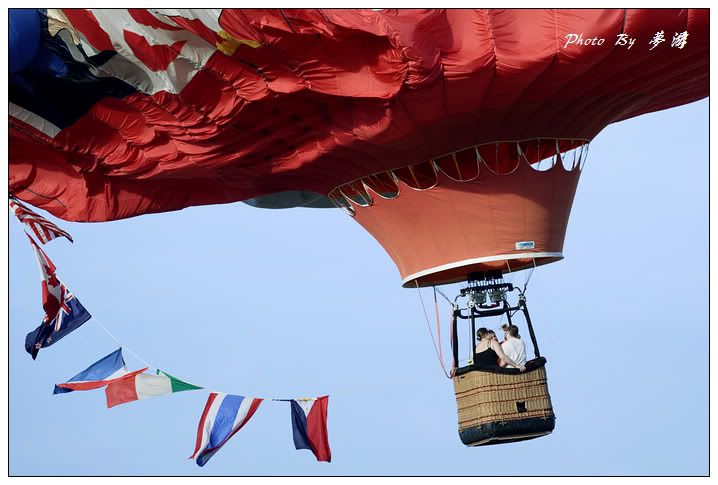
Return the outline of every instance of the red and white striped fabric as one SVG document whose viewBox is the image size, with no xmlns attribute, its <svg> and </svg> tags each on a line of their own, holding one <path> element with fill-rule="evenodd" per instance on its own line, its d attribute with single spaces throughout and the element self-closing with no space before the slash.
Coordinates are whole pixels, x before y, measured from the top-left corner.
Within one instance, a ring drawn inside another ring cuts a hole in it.
<svg viewBox="0 0 718 485">
<path fill-rule="evenodd" d="M 61 229 L 56 225 L 33 211 L 16 199 L 9 198 L 9 206 L 13 211 L 18 220 L 28 226 L 43 245 L 56 237 L 65 237 L 72 243 L 73 240 L 69 233 Z"/>
</svg>

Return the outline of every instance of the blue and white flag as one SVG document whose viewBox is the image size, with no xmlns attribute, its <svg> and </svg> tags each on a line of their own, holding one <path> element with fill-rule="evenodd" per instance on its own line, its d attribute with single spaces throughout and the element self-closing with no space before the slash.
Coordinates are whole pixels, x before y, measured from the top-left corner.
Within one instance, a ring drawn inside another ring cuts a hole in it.
<svg viewBox="0 0 718 485">
<path fill-rule="evenodd" d="M 199 423 L 194 454 L 188 459 L 195 459 L 198 466 L 204 466 L 207 462 L 226 442 L 246 424 L 259 407 L 263 399 L 211 392 Z"/>
<path fill-rule="evenodd" d="M 74 376 L 63 383 L 55 385 L 53 394 L 58 394 L 70 392 L 77 390 L 89 390 L 103 387 L 117 381 L 117 380 L 144 372 L 147 368 L 129 372 L 125 364 L 121 347 L 119 349 L 106 356 L 89 366 L 88 368 Z"/>
</svg>

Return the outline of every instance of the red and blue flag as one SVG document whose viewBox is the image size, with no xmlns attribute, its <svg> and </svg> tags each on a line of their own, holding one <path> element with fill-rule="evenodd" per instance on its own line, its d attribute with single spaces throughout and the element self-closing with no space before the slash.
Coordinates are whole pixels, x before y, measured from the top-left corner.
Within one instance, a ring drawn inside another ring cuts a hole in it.
<svg viewBox="0 0 718 485">
<path fill-rule="evenodd" d="M 91 315 L 73 294 L 66 290 L 64 293 L 64 303 L 54 318 L 46 323 L 42 323 L 33 331 L 27 334 L 25 344 L 26 351 L 32 356 L 33 360 L 36 359 L 38 353 L 41 348 L 49 347 L 79 327 L 92 317 Z"/>
<path fill-rule="evenodd" d="M 296 449 L 308 449 L 312 451 L 318 461 L 331 462 L 331 452 L 328 441 L 327 420 L 328 396 L 323 396 L 315 399 L 306 399 L 290 400 L 291 407 L 293 434 L 294 443 Z"/>
<path fill-rule="evenodd" d="M 45 253 L 29 235 L 28 237 L 35 253 L 41 275 L 42 303 L 45 315 L 40 326 L 26 336 L 25 349 L 35 360 L 40 349 L 51 345 L 79 327 L 90 319 L 91 315 L 77 299 L 58 278 L 56 274 L 56 267 Z"/>
</svg>

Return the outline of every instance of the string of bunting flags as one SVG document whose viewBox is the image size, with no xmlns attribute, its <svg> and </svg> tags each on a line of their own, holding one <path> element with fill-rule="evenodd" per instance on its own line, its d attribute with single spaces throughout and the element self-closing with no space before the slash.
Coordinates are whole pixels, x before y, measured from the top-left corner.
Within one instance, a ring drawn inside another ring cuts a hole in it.
<svg viewBox="0 0 718 485">
<path fill-rule="evenodd" d="M 264 401 L 288 402 L 290 406 L 293 441 L 296 449 L 309 449 L 319 462 L 331 462 L 331 451 L 328 440 L 327 423 L 328 395 L 312 398 L 277 399 L 258 398 L 211 391 L 199 420 L 194 451 L 190 457 L 203 467 L 252 417 Z M 97 319 L 91 319 L 121 346 L 64 382 L 55 385 L 53 395 L 104 388 L 108 408 L 153 397 L 181 392 L 206 389 L 201 386 L 191 384 L 150 365 L 118 340 Z M 90 313 L 57 277 L 57 268 L 26 229 L 26 233 L 36 257 L 40 270 L 44 316 L 39 326 L 26 336 L 25 349 L 35 361 L 41 349 L 51 346 L 92 318 Z M 73 242 L 69 233 L 27 207 L 14 197 L 10 197 L 9 206 L 20 222 L 24 224 L 43 245 L 56 238 L 64 237 Z M 122 354 L 123 348 L 147 365 L 137 370 L 129 370 Z M 147 372 L 154 367 L 155 373 Z"/>
</svg>

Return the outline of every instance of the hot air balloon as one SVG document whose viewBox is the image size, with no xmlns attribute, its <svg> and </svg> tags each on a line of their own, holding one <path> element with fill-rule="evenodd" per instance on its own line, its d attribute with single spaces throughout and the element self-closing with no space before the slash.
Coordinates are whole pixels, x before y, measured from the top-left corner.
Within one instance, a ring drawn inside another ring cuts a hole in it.
<svg viewBox="0 0 718 485">
<path fill-rule="evenodd" d="M 107 221 L 199 205 L 244 201 L 258 207 L 340 207 L 377 239 L 396 264 L 404 287 L 424 287 L 467 281 L 454 302 L 452 345 L 460 438 L 472 446 L 528 439 L 551 433 L 555 424 L 544 366 L 522 290 L 503 280 L 503 275 L 561 260 L 571 205 L 590 142 L 607 124 L 692 102 L 708 96 L 708 10 L 321 10 L 48 9 L 10 12 L 10 194 L 61 218 L 76 221 Z M 522 373 L 515 369 L 485 368 L 472 363 L 459 367 L 458 348 L 459 321 L 470 321 L 472 350 L 477 319 L 512 315 L 524 313 L 536 356 Z"/>
</svg>

